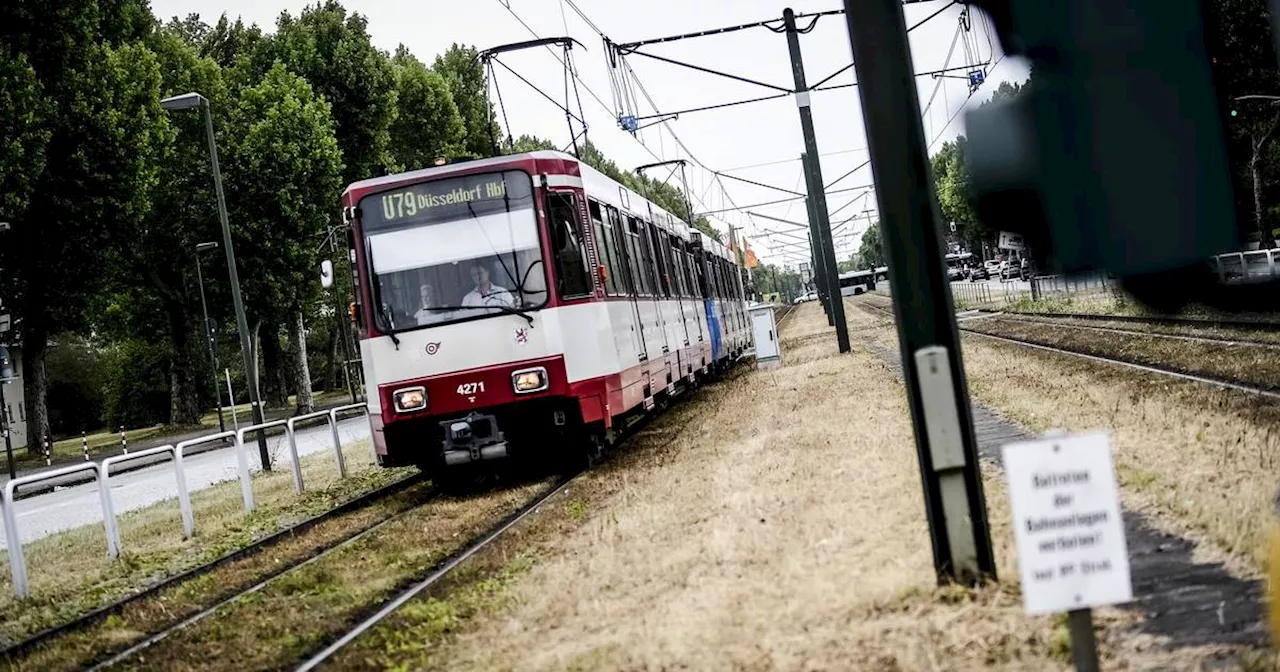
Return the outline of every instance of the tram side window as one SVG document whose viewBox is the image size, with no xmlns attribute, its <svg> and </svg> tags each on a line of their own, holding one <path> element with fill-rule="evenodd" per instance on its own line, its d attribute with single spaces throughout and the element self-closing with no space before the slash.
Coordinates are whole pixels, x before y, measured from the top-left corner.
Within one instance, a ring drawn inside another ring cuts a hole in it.
<svg viewBox="0 0 1280 672">
<path fill-rule="evenodd" d="M 618 268 L 612 257 L 612 249 L 609 243 L 608 223 L 604 221 L 604 217 L 601 206 L 596 200 L 588 199 L 588 206 L 589 213 L 596 239 L 598 261 L 605 270 L 605 290 L 610 295 L 617 295 L 619 285 L 616 277 Z"/>
<path fill-rule="evenodd" d="M 701 268 L 697 254 L 693 252 L 685 252 L 685 256 L 690 274 L 690 289 L 692 294 L 697 298 L 705 298 L 706 295 Z"/>
<path fill-rule="evenodd" d="M 603 235 L 601 244 L 604 248 L 607 267 L 606 291 L 611 295 L 625 295 L 629 290 L 628 271 L 620 238 L 624 234 L 620 226 L 616 210 L 610 206 L 604 205 L 603 210 Z"/>
<path fill-rule="evenodd" d="M 652 261 L 645 239 L 645 234 L 642 223 L 638 218 L 629 217 L 628 252 L 631 266 L 639 295 L 649 296 L 653 294 Z"/>
<path fill-rule="evenodd" d="M 652 294 L 657 297 L 665 297 L 669 295 L 665 287 L 665 276 L 661 261 L 660 248 L 654 242 L 652 224 L 642 221 L 641 241 L 646 269 L 651 274 L 651 286 Z"/>
<path fill-rule="evenodd" d="M 668 235 L 655 225 L 653 229 L 655 238 L 655 248 L 659 253 L 664 292 L 667 297 L 678 297 L 679 291 L 676 282 L 676 274 L 674 270 Z"/>
<path fill-rule="evenodd" d="M 581 228 L 578 221 L 576 197 L 572 194 L 551 192 L 547 197 L 547 216 L 551 235 L 556 271 L 556 282 L 558 292 L 562 298 L 582 297 L 592 293 L 592 285 L 585 256 L 586 250 Z"/>
</svg>

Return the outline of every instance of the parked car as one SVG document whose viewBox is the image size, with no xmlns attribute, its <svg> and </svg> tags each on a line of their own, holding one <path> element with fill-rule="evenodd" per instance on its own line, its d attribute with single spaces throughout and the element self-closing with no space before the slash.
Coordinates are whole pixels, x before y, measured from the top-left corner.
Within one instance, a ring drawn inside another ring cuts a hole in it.
<svg viewBox="0 0 1280 672">
<path fill-rule="evenodd" d="M 796 298 L 793 303 L 796 305 L 809 301 L 813 301 L 817 299 L 817 292 L 811 291 L 803 294 Z"/>
<path fill-rule="evenodd" d="M 1020 276 L 1021 270 L 1019 263 L 1011 260 L 1001 261 L 999 268 L 1000 280 L 1011 280 Z"/>
<path fill-rule="evenodd" d="M 962 280 L 965 274 L 964 269 L 957 267 L 948 267 L 948 281 L 955 281 Z"/>
<path fill-rule="evenodd" d="M 985 280 L 990 278 L 990 273 L 985 266 L 980 265 L 969 268 L 967 273 L 969 281 L 974 282 L 980 280 Z"/>
</svg>

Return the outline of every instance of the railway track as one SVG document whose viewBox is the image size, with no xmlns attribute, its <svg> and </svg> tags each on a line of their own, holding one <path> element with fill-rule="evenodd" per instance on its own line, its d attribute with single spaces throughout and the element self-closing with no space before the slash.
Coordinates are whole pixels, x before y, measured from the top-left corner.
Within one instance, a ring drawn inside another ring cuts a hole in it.
<svg viewBox="0 0 1280 672">
<path fill-rule="evenodd" d="M 371 615 L 363 619 L 328 646 L 308 659 L 299 669 L 313 669 L 397 610 L 412 598 L 433 585 L 464 561 L 496 540 L 548 500 L 568 487 L 582 471 L 561 480 L 535 497 L 511 514 L 435 566 L 429 574 L 403 590 Z M 197 613 L 180 620 L 88 668 L 93 671 L 106 670 L 135 659 L 149 649 L 172 636 L 213 616 L 227 606 L 262 591 L 276 582 L 357 543 L 389 525 L 421 509 L 439 496 L 439 491 L 433 490 L 431 494 L 418 503 L 344 538 L 301 562 L 290 565 L 250 586 L 222 599 Z"/>
<path fill-rule="evenodd" d="M 960 330 L 979 337 L 1038 350 L 1137 370 L 1145 372 L 1238 391 L 1270 399 L 1280 399 L 1280 392 L 1224 377 L 1207 375 L 1175 368 L 1141 363 L 1126 359 L 1083 352 L 1072 349 L 1052 346 L 1021 338 L 985 333 L 960 323 Z M 863 301 L 858 303 L 859 306 L 885 316 L 892 320 L 893 314 L 887 308 Z M 1073 328 L 1079 326 L 1056 323 L 1052 326 Z M 1140 335 L 1152 335 L 1145 332 L 1139 332 Z"/>
<path fill-rule="evenodd" d="M 0 660 L 11 662 L 55 641 L 59 637 L 88 629 L 121 612 L 129 606 L 158 596 L 166 590 L 205 576 L 236 561 L 263 553 L 326 522 L 385 500 L 426 480 L 420 472 L 352 499 L 324 512 L 277 531 L 242 548 L 225 554 L 213 560 L 167 578 L 146 588 L 59 625 L 39 632 L 0 651 Z M 348 541 L 353 535 L 337 539 L 334 545 Z M 271 574 L 268 578 L 279 577 L 287 568 Z M 321 547 L 315 553 L 323 553 L 328 549 Z M 358 530 L 353 534 L 360 534 L 365 530 Z"/>
<path fill-rule="evenodd" d="M 215 614 L 227 605 L 258 592 L 275 582 L 357 542 L 389 524 L 415 511 L 440 496 L 440 492 L 433 488 L 421 501 L 379 521 L 325 545 L 299 562 L 285 566 L 263 578 L 254 584 L 220 600 L 214 604 L 192 615 L 175 622 L 127 648 L 93 665 L 89 670 L 103 670 L 130 659 L 171 636 Z M 419 475 L 404 480 L 409 481 L 423 481 Z"/>
<path fill-rule="evenodd" d="M 437 583 L 469 558 L 498 540 L 509 530 L 535 511 L 550 499 L 563 491 L 577 479 L 578 473 L 561 480 L 554 486 L 536 496 L 512 515 L 478 537 L 444 561 L 428 575 L 400 592 L 375 612 L 356 624 L 323 649 L 313 655 L 295 669 L 299 672 L 303 672 L 316 669 L 354 641 L 390 617 L 411 600 Z"/>
<path fill-rule="evenodd" d="M 1025 323 L 1053 326 L 1062 326 L 1077 329 L 1137 336 L 1232 346 L 1241 345 L 1280 350 L 1280 343 L 1249 339 L 1173 334 L 1133 329 L 1075 324 L 1064 321 L 1068 319 L 1079 319 L 1075 316 L 1058 318 L 1045 318 L 1025 317 L 1029 313 L 1013 312 L 983 312 L 992 319 L 997 317 Z"/>
<path fill-rule="evenodd" d="M 1059 312 L 1046 311 L 1018 311 L 1010 314 L 1023 315 L 1042 318 L 1071 319 L 1099 321 L 1125 322 L 1143 324 L 1156 324 L 1221 329 L 1258 329 L 1263 328 L 1280 329 L 1280 322 L 1274 321 L 1224 318 L 1200 318 L 1176 316 L 1149 316 Z M 989 313 L 1003 312 L 990 309 L 979 309 L 980 312 Z"/>
</svg>

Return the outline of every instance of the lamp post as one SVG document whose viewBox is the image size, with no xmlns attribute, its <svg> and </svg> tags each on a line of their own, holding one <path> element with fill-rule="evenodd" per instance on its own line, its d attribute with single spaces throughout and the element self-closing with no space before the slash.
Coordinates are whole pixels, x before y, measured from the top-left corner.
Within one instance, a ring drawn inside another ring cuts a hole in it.
<svg viewBox="0 0 1280 672">
<path fill-rule="evenodd" d="M 257 382 L 257 370 L 256 361 L 250 341 L 247 320 L 243 304 L 218 161 L 216 143 L 209 101 L 199 93 L 192 92 L 161 100 L 162 107 L 169 111 L 180 111 L 198 108 L 204 113 L 211 165 L 230 283 L 246 376 L 246 381 L 251 402 L 251 411 L 254 424 L 263 424 L 263 412 Z M 257 431 L 258 443 L 263 471 L 270 471 L 270 458 L 263 431 Z"/>
<path fill-rule="evenodd" d="M 4 399 L 4 386 L 13 382 L 15 375 L 10 357 L 7 349 L 0 344 L 0 429 L 3 433 L 4 438 L 9 480 L 16 479 L 16 473 L 11 438 L 11 419 L 7 410 L 7 404 Z M 16 532 L 8 532 L 12 535 Z"/>
<path fill-rule="evenodd" d="M 211 363 L 213 380 L 213 389 L 218 412 L 218 420 L 220 432 L 225 432 L 225 424 L 221 402 L 220 388 L 218 374 L 220 368 L 216 352 L 213 330 L 208 313 L 202 276 L 202 271 L 200 257 L 200 252 L 218 248 L 218 242 L 205 242 L 196 244 L 196 266 L 204 324 L 204 332 Z"/>
<path fill-rule="evenodd" d="M 12 480 L 16 478 L 16 472 L 11 439 L 11 418 L 8 413 L 8 408 L 4 396 L 4 386 L 9 384 L 14 380 L 15 375 L 9 353 L 5 346 L 0 345 L 0 432 L 3 432 L 9 479 Z M 0 233 L 10 231 L 10 223 L 0 221 Z"/>
</svg>

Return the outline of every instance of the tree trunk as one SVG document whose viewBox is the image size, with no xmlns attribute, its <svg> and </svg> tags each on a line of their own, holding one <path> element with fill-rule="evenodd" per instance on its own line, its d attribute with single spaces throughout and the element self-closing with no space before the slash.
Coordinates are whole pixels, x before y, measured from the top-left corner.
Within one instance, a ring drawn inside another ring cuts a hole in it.
<svg viewBox="0 0 1280 672">
<path fill-rule="evenodd" d="M 301 415 L 314 411 L 311 379 L 309 370 L 306 333 L 302 312 L 299 310 L 294 312 L 291 326 L 289 330 L 291 355 L 293 360 L 292 364 L 293 382 L 296 389 L 296 414 Z"/>
<path fill-rule="evenodd" d="M 50 429 L 47 405 L 48 382 L 45 362 L 48 340 L 46 336 L 28 333 L 23 343 L 23 369 L 27 427 L 27 448 L 29 454 L 40 454 L 43 450 L 42 444 L 43 438 L 50 435 Z"/>
<path fill-rule="evenodd" d="M 279 329 L 274 323 L 264 322 L 260 330 L 260 347 L 263 365 L 260 375 L 260 384 L 264 397 L 264 404 L 270 408 L 285 408 L 288 404 L 288 393 L 283 368 L 283 355 L 279 340 Z"/>
<path fill-rule="evenodd" d="M 1271 247 L 1271 238 L 1265 224 L 1262 189 L 1261 162 L 1261 145 L 1256 143 L 1249 164 L 1252 180 L 1255 224 L 1257 228 L 1259 237 L 1259 249 L 1267 249 Z"/>
<path fill-rule="evenodd" d="M 170 364 L 170 391 L 171 397 L 170 424 L 181 426 L 198 425 L 200 420 L 200 410 L 198 390 L 196 380 L 196 363 L 201 355 L 198 345 L 202 339 L 194 336 L 194 327 L 190 318 L 184 308 L 174 306 L 169 309 L 170 324 L 173 352 Z"/>
</svg>

